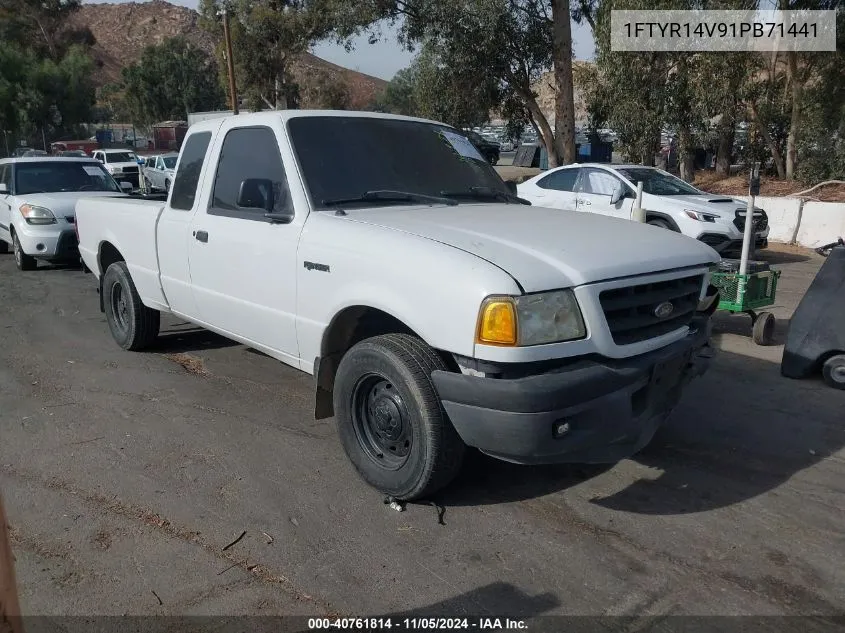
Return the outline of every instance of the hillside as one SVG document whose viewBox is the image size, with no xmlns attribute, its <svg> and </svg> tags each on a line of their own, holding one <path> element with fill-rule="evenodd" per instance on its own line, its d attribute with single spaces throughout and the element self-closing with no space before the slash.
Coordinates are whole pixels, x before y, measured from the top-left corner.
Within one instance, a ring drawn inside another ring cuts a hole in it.
<svg viewBox="0 0 845 633">
<path fill-rule="evenodd" d="M 71 20 L 69 26 L 75 28 L 88 27 L 97 41 L 92 51 L 100 70 L 96 79 L 99 86 L 116 81 L 120 78 L 121 69 L 137 61 L 146 46 L 160 43 L 170 37 L 182 35 L 195 45 L 210 53 L 214 53 L 215 43 L 214 38 L 198 27 L 199 14 L 195 11 L 160 0 L 153 0 L 142 3 L 133 2 L 118 4 L 84 4 Z M 334 78 L 342 79 L 349 88 L 353 108 L 364 108 L 388 83 L 381 79 L 335 65 L 310 54 L 304 54 L 293 69 L 293 74 L 301 84 L 306 84 L 315 71 L 327 72 Z"/>
</svg>

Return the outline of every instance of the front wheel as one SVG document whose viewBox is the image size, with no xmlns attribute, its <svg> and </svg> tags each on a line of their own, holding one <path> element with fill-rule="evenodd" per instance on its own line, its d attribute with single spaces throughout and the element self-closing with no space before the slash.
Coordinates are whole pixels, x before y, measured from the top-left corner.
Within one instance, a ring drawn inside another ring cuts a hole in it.
<svg viewBox="0 0 845 633">
<path fill-rule="evenodd" d="M 841 354 L 829 358 L 824 364 L 822 369 L 823 379 L 828 386 L 841 390 L 845 390 L 845 354 Z"/>
<path fill-rule="evenodd" d="M 378 490 L 400 500 L 412 500 L 427 496 L 449 484 L 460 470 L 465 447 L 444 411 L 431 379 L 432 371 L 446 369 L 444 362 L 428 345 L 416 337 L 404 334 L 387 334 L 367 339 L 357 344 L 348 351 L 339 365 L 334 386 L 334 407 L 340 438 L 347 455 L 364 480 Z"/>
<path fill-rule="evenodd" d="M 652 218 L 647 220 L 647 224 L 669 230 L 673 230 L 672 226 L 665 220 L 657 218 Z"/>
<path fill-rule="evenodd" d="M 149 346 L 157 337 L 160 325 L 160 311 L 149 308 L 143 304 L 124 261 L 111 264 L 104 275 L 102 289 L 107 322 L 114 339 L 124 350 L 137 351 Z"/>
<path fill-rule="evenodd" d="M 16 264 L 19 270 L 24 271 L 31 271 L 37 269 L 37 262 L 35 258 L 25 254 L 16 233 L 12 235 L 13 243 L 13 250 Z"/>
<path fill-rule="evenodd" d="M 170 188 L 170 182 L 169 180 L 165 180 L 165 192 L 169 194 Z"/>
</svg>

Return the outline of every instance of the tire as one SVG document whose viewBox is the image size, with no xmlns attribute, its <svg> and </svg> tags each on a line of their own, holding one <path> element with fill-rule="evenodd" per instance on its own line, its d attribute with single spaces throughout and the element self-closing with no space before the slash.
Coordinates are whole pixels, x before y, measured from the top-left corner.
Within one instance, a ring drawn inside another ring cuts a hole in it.
<svg viewBox="0 0 845 633">
<path fill-rule="evenodd" d="M 830 387 L 841 390 L 845 390 L 845 354 L 839 354 L 828 359 L 824 364 L 822 368 L 822 373 L 824 381 Z"/>
<path fill-rule="evenodd" d="M 647 220 L 647 224 L 669 230 L 674 231 L 674 229 L 668 221 L 658 218 L 654 218 Z"/>
<path fill-rule="evenodd" d="M 344 450 L 362 478 L 376 489 L 398 500 L 408 501 L 428 496 L 450 483 L 461 469 L 465 446 L 445 413 L 431 379 L 432 371 L 447 369 L 442 359 L 419 338 L 404 334 L 386 334 L 367 339 L 353 346 L 341 360 L 335 380 L 333 398 L 338 430 Z"/>
<path fill-rule="evenodd" d="M 124 350 L 139 351 L 150 345 L 157 337 L 160 325 L 160 313 L 156 310 L 144 306 L 132 280 L 125 262 L 117 262 L 110 265 L 104 276 L 102 290 L 104 294 L 103 301 L 108 325 L 114 339 Z"/>
<path fill-rule="evenodd" d="M 766 346 L 770 345 L 773 341 L 775 328 L 776 324 L 776 320 L 773 314 L 768 312 L 760 312 L 754 321 L 752 329 L 752 339 L 757 345 Z"/>
<path fill-rule="evenodd" d="M 169 194 L 170 188 L 170 181 L 166 179 L 164 184 L 165 186 L 165 192 Z"/>
<path fill-rule="evenodd" d="M 6 241 L 0 240 L 0 254 L 4 254 L 8 253 L 8 245 Z"/>
<path fill-rule="evenodd" d="M 151 181 L 147 178 L 145 176 L 144 181 L 144 188 L 147 193 L 152 192 L 153 189 Z"/>
<path fill-rule="evenodd" d="M 13 233 L 12 235 L 13 243 L 13 248 L 16 264 L 19 270 L 24 271 L 31 271 L 37 269 L 37 262 L 35 258 L 24 253 L 21 246 L 17 235 Z"/>
</svg>

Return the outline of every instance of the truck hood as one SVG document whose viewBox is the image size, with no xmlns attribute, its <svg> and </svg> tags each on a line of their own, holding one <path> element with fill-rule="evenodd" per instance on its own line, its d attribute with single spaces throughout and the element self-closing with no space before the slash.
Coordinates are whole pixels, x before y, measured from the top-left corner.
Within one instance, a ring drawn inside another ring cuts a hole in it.
<svg viewBox="0 0 845 633">
<path fill-rule="evenodd" d="M 28 194 L 20 196 L 15 196 L 20 205 L 27 204 L 44 207 L 52 211 L 54 215 L 67 217 L 71 216 L 75 216 L 75 206 L 77 201 L 82 198 L 107 197 L 125 197 L 122 193 L 113 192 L 81 191 L 83 192 L 63 192 L 32 194 Z"/>
<path fill-rule="evenodd" d="M 728 196 L 722 196 L 703 193 L 699 195 L 692 195 L 662 196 L 658 197 L 660 202 L 659 206 L 673 205 L 679 210 L 685 209 L 717 215 L 733 219 L 737 209 L 747 209 L 747 203 Z M 644 195 L 643 207 L 649 208 L 648 201 L 649 195 Z"/>
<path fill-rule="evenodd" d="M 611 279 L 718 262 L 720 256 L 708 246 L 694 239 L 660 228 L 605 216 L 549 209 L 544 207 L 509 204 L 464 204 L 447 207 L 396 207 L 349 210 L 346 219 L 405 232 L 455 247 L 487 260 L 506 271 L 528 292 L 576 286 Z"/>
</svg>

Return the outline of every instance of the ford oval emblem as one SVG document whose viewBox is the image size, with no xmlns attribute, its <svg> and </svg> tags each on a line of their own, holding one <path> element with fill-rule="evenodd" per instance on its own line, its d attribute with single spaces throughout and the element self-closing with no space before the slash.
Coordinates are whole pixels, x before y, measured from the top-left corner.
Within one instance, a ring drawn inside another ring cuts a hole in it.
<svg viewBox="0 0 845 633">
<path fill-rule="evenodd" d="M 667 301 L 659 304 L 654 309 L 653 313 L 657 318 L 662 319 L 668 318 L 674 311 L 674 306 L 672 302 Z"/>
</svg>

